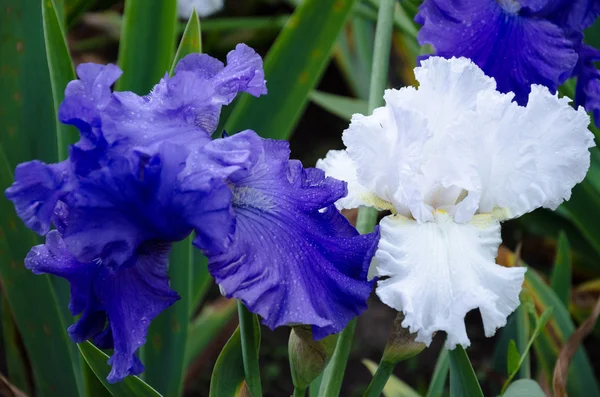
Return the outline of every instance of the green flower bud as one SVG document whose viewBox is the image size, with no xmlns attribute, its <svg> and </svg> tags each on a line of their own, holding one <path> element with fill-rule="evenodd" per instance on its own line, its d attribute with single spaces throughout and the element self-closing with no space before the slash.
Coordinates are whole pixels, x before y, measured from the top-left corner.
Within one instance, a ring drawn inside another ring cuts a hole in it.
<svg viewBox="0 0 600 397">
<path fill-rule="evenodd" d="M 305 390 L 310 384 L 324 369 L 328 363 L 335 349 L 338 335 L 331 335 L 319 341 L 315 341 L 312 336 L 311 328 L 308 326 L 294 326 L 290 334 L 288 348 L 291 371 L 294 387 L 300 390 Z"/>
<path fill-rule="evenodd" d="M 414 356 L 418 354 L 425 349 L 426 345 L 424 343 L 415 341 L 416 334 L 411 334 L 408 329 L 401 326 L 404 316 L 402 312 L 399 312 L 394 321 L 391 330 L 390 335 L 383 354 L 382 361 L 392 363 L 394 365 L 401 361 Z"/>
</svg>

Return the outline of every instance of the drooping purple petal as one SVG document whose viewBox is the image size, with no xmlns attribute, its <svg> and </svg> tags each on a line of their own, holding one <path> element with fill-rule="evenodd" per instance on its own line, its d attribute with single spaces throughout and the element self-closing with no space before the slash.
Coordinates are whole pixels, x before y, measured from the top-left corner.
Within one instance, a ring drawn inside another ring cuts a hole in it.
<svg viewBox="0 0 600 397">
<path fill-rule="evenodd" d="M 147 331 L 151 322 L 158 314 L 178 300 L 179 296 L 170 289 L 167 273 L 170 244 L 160 243 L 154 244 L 148 243 L 138 249 L 137 259 L 134 265 L 114 272 L 109 267 L 102 267 L 94 286 L 95 293 L 104 305 L 111 328 L 114 346 L 114 353 L 108 362 L 113 366 L 107 380 L 111 383 L 122 380 L 126 376 L 140 373 L 144 368 L 135 355 L 137 349 L 145 343 Z"/>
<path fill-rule="evenodd" d="M 70 176 L 70 164 L 67 160 L 57 164 L 46 164 L 36 160 L 17 165 L 15 173 L 15 181 L 5 192 L 6 197 L 14 204 L 17 214 L 23 221 L 27 227 L 41 235 L 45 235 L 50 230 L 51 220 L 57 202 L 64 195 Z"/>
<path fill-rule="evenodd" d="M 495 78 L 500 92 L 514 92 L 516 101 L 521 104 L 525 104 L 532 84 L 540 84 L 546 86 L 553 92 L 569 77 L 577 62 L 577 54 L 572 41 L 567 38 L 563 29 L 547 20 L 520 13 L 520 3 L 510 0 L 497 1 L 493 0 L 472 1 L 468 0 L 449 1 L 445 0 L 425 0 L 421 6 L 415 20 L 423 25 L 418 37 L 420 44 L 432 44 L 436 54 L 447 58 L 464 56 L 473 60 L 486 74 Z M 537 9 L 542 3 L 530 1 L 532 8 Z"/>
<path fill-rule="evenodd" d="M 232 244 L 222 253 L 208 253 L 210 271 L 227 295 L 242 300 L 250 310 L 261 315 L 264 324 L 271 328 L 292 324 L 312 325 L 315 339 L 340 331 L 354 317 L 366 309 L 366 301 L 371 290 L 371 283 L 366 280 L 368 266 L 377 244 L 378 233 L 360 236 L 332 204 L 346 193 L 345 183 L 326 177 L 322 171 L 314 169 L 305 170 L 299 162 L 289 160 L 288 143 L 280 141 L 263 140 L 263 149 L 257 162 L 248 173 L 232 174 L 229 179 L 233 189 L 233 205 L 236 216 L 236 230 Z"/>
<path fill-rule="evenodd" d="M 167 274 L 167 264 L 170 244 L 157 242 L 145 244 L 138 248 L 131 265 L 117 270 L 104 266 L 99 262 L 85 263 L 79 262 L 69 251 L 57 231 L 51 231 L 47 236 L 46 243 L 32 248 L 25 261 L 25 265 L 36 274 L 48 273 L 67 279 L 71 285 L 71 296 L 70 309 L 73 315 L 82 314 L 78 321 L 69 327 L 69 335 L 76 343 L 94 338 L 102 348 L 113 348 L 114 351 L 109 361 L 112 369 L 107 379 L 112 383 L 119 381 L 129 375 L 138 374 L 143 371 L 143 366 L 136 356 L 137 349 L 144 344 L 150 322 L 162 311 L 179 299 L 178 295 L 170 289 Z"/>
<path fill-rule="evenodd" d="M 600 73 L 595 66 L 595 62 L 600 60 L 600 51 L 593 48 L 587 45 L 583 44 L 579 47 L 579 60 L 575 72 L 577 79 L 575 102 L 576 106 L 583 106 L 589 112 L 593 112 L 596 123 L 600 122 Z"/>
</svg>

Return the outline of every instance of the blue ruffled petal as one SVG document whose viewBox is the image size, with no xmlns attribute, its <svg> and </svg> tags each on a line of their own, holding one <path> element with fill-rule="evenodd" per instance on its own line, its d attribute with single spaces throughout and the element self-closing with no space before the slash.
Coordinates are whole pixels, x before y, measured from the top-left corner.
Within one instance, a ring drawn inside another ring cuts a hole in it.
<svg viewBox="0 0 600 397">
<path fill-rule="evenodd" d="M 378 233 L 360 236 L 332 204 L 346 193 L 346 183 L 325 177 L 322 171 L 313 169 L 305 170 L 298 161 L 290 161 L 288 143 L 282 141 L 262 140 L 263 146 L 258 160 L 248 173 L 232 174 L 229 179 L 233 190 L 233 205 L 236 216 L 236 227 L 234 239 L 226 251 L 219 253 L 209 251 L 209 270 L 227 295 L 242 300 L 250 310 L 261 315 L 264 324 L 271 328 L 283 325 L 300 324 L 313 325 L 313 336 L 318 339 L 341 330 L 350 320 L 366 309 L 366 301 L 371 291 L 371 283 L 366 280 L 367 270 L 378 240 Z"/>
<path fill-rule="evenodd" d="M 47 234 L 46 244 L 34 247 L 25 260 L 25 265 L 36 274 L 48 273 L 67 279 L 71 285 L 71 301 L 69 307 L 73 315 L 82 314 L 79 320 L 69 328 L 69 335 L 77 343 L 93 338 L 103 348 L 115 348 L 109 362 L 112 368 L 107 380 L 112 383 L 119 381 L 129 375 L 138 374 L 143 371 L 143 366 L 136 356 L 137 349 L 144 343 L 150 322 L 162 311 L 179 299 L 178 295 L 170 289 L 167 274 L 167 265 L 170 243 L 153 242 L 147 243 L 139 247 L 130 266 L 116 270 L 103 266 L 97 261 L 90 263 L 79 262 L 69 251 L 57 230 Z"/>
<path fill-rule="evenodd" d="M 571 74 L 577 62 L 577 54 L 574 49 L 574 44 L 566 35 L 565 31 L 550 21 L 520 12 L 520 4 L 511 0 L 497 1 L 493 0 L 471 1 L 425 0 L 419 10 L 416 21 L 423 24 L 418 37 L 420 44 L 430 44 L 435 48 L 436 54 L 447 58 L 464 56 L 473 60 L 488 75 L 494 77 L 501 92 L 514 92 L 516 101 L 521 104 L 526 104 L 532 83 L 544 85 L 554 92 Z M 526 2 L 535 9 L 543 5 L 542 2 Z"/>
<path fill-rule="evenodd" d="M 600 51 L 593 48 L 587 45 L 582 44 L 579 49 L 579 61 L 575 73 L 578 78 L 576 88 L 575 105 L 584 107 L 589 112 L 593 112 L 596 123 L 600 122 L 600 73 L 595 66 L 595 62 L 600 60 Z"/>
<path fill-rule="evenodd" d="M 41 235 L 45 235 L 50 229 L 52 216 L 56 205 L 66 192 L 70 178 L 70 165 L 69 161 L 49 165 L 36 160 L 17 165 L 15 173 L 15 182 L 5 190 L 6 197 L 13 202 L 17 214 L 23 221 L 27 227 Z"/>
</svg>

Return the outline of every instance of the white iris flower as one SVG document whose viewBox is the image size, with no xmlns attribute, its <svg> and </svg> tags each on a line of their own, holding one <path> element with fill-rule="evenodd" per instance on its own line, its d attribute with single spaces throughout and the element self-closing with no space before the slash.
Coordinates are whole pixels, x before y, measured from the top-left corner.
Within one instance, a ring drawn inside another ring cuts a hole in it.
<svg viewBox="0 0 600 397">
<path fill-rule="evenodd" d="M 525 268 L 505 268 L 494 263 L 500 241 L 500 221 L 520 216 L 539 207 L 554 208 L 570 197 L 571 189 L 584 178 L 590 163 L 589 147 L 594 146 L 592 134 L 588 131 L 589 117 L 582 108 L 572 109 L 567 98 L 558 98 L 542 86 L 532 86 L 527 107 L 522 107 L 512 101 L 513 95 L 498 92 L 493 78 L 488 77 L 468 59 L 430 57 L 414 70 L 420 86 L 385 91 L 386 105 L 375 110 L 371 116 L 353 115 L 349 128 L 342 134 L 347 150 L 329 152 L 317 165 L 328 175 L 348 182 L 348 196 L 335 203 L 340 209 L 369 206 L 392 211 L 380 224 L 381 239 L 369 273 L 382 278 L 378 283 L 377 294 L 383 302 L 406 315 L 402 325 L 418 335 L 416 340 L 429 344 L 435 331 L 446 331 L 448 348 L 470 345 L 463 319 L 468 311 L 479 308 L 487 337 L 506 324 L 506 317 L 518 307 Z"/>
<path fill-rule="evenodd" d="M 191 15 L 194 8 L 199 16 L 200 17 L 205 17 L 215 13 L 223 9 L 224 5 L 224 0 L 177 0 L 177 11 L 180 18 L 188 19 Z"/>
</svg>

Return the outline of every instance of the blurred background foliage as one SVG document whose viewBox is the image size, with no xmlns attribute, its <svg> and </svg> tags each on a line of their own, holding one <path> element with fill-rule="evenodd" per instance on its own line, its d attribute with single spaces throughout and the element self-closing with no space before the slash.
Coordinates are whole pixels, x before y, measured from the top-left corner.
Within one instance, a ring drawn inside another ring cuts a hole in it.
<svg viewBox="0 0 600 397">
<path fill-rule="evenodd" d="M 202 51 L 222 59 L 238 42 L 245 42 L 264 56 L 269 95 L 256 99 L 244 95 L 223 111 L 219 130 L 233 133 L 248 127 L 267 137 L 291 140 L 292 156 L 310 167 L 330 149 L 343 148 L 340 137 L 353 113 L 366 113 L 378 0 L 227 0 L 223 10 L 206 18 L 177 19 L 176 0 L 0 0 L 0 191 L 11 185 L 16 164 L 35 158 L 52 163 L 66 157 L 66 146 L 77 138 L 76 130 L 57 123 L 56 111 L 67 82 L 74 78 L 74 67 L 81 62 L 116 63 L 125 71 L 116 88 L 144 94 L 186 53 Z M 64 280 L 32 274 L 23 267 L 23 257 L 40 239 L 21 224 L 8 201 L 0 195 L 0 395 L 59 396 L 209 396 L 242 396 L 244 380 L 235 302 L 222 298 L 207 272 L 205 259 L 185 240 L 172 252 L 170 274 L 173 287 L 183 298 L 154 321 L 141 354 L 147 371 L 116 385 L 105 385 L 106 355 L 89 343 L 78 346 L 68 340 L 65 328 L 74 321 L 67 309 L 70 289 Z M 519 386 L 538 396 L 536 386 L 523 379 L 535 379 L 547 395 L 560 395 L 561 385 L 554 372 L 558 357 L 566 364 L 566 390 L 573 396 L 600 396 L 600 326 L 591 321 L 591 335 L 569 338 L 591 314 L 600 296 L 600 152 L 594 147 L 588 178 L 574 189 L 572 199 L 556 212 L 541 210 L 506 223 L 498 263 L 508 266 L 529 264 L 521 306 L 509 319 L 508 325 L 493 338 L 484 338 L 479 312 L 470 312 L 467 318 L 472 345 L 467 351 L 484 395 L 499 395 L 508 379 L 519 380 Z M 397 366 L 384 392 L 385 397 L 462 395 L 456 377 L 469 361 L 443 351 L 443 337 L 439 335 L 429 349 Z M 365 390 L 383 350 L 395 313 L 373 297 L 359 321 L 341 396 L 359 396 Z M 413 22 L 419 0 L 396 2 L 388 87 L 414 84 L 412 71 L 420 54 L 432 52 L 416 43 L 419 26 Z M 260 356 L 264 396 L 289 396 L 292 384 L 287 355 L 288 329 L 262 329 Z M 588 43 L 600 46 L 600 23 L 585 32 Z M 569 81 L 559 92 L 572 97 L 573 87 Z M 511 385 L 504 395 L 516 395 Z M 355 211 L 345 214 L 355 220 Z"/>
</svg>

